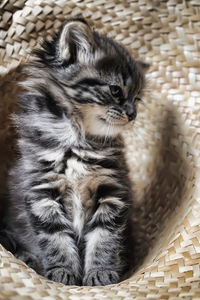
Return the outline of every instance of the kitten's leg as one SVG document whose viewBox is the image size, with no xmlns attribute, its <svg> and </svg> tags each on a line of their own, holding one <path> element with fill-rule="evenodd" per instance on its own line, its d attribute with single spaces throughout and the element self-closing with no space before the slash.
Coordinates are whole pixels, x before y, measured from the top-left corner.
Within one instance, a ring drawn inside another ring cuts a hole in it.
<svg viewBox="0 0 200 300">
<path fill-rule="evenodd" d="M 87 225 L 87 232 L 85 236 L 85 257 L 84 274 L 83 285 L 104 285 L 113 284 L 119 282 L 120 276 L 125 266 L 125 263 L 121 256 L 121 253 L 124 249 L 123 241 L 124 241 L 123 233 L 126 225 L 127 206 L 118 198 L 110 197 L 108 198 L 101 199 L 101 203 L 94 215 Z"/>
<path fill-rule="evenodd" d="M 69 285 L 80 285 L 81 279 L 81 265 L 80 261 L 79 252 L 74 240 L 75 239 L 70 236 L 69 232 L 63 230 L 52 234 L 50 236 L 42 234 L 39 243 L 42 251 L 43 246 L 41 245 L 46 244 L 44 253 L 43 262 L 45 269 L 44 276 L 51 280 Z"/>
<path fill-rule="evenodd" d="M 42 262 L 34 255 L 27 251 L 21 249 L 17 249 L 17 252 L 15 253 L 15 257 L 21 260 L 27 265 L 31 268 L 35 270 L 37 273 L 41 274 L 43 273 Z"/>
<path fill-rule="evenodd" d="M 13 233 L 12 231 L 8 230 L 3 228 L 3 229 L 0 230 L 0 244 L 9 251 L 13 253 L 14 254 L 16 250 L 17 246 L 17 244 L 14 238 Z"/>
<path fill-rule="evenodd" d="M 28 202 L 29 208 L 30 220 L 35 231 L 38 245 L 42 254 L 42 261 L 44 269 L 44 276 L 54 281 L 70 285 L 79 284 L 80 279 L 81 267 L 79 253 L 75 240 L 74 233 L 72 229 L 72 225 L 66 213 L 64 212 L 61 204 L 51 199 L 46 198 L 32 202 Z"/>
<path fill-rule="evenodd" d="M 85 238 L 86 243 L 85 256 L 84 276 L 83 281 L 83 285 L 95 286 L 113 284 L 119 282 L 119 273 L 120 269 L 119 266 L 120 264 L 117 257 L 118 255 L 118 247 L 119 239 L 116 234 L 112 235 L 112 234 L 108 229 L 99 227 L 98 226 L 87 234 Z"/>
<path fill-rule="evenodd" d="M 37 272 L 41 274 L 42 270 L 42 268 L 41 261 L 39 264 L 38 258 L 29 252 L 23 249 L 15 239 L 15 234 L 11 230 L 5 229 L 4 230 L 0 230 L 0 242 L 8 251 L 12 252 L 15 257 L 21 260 L 25 263 L 31 268 L 35 270 Z"/>
</svg>

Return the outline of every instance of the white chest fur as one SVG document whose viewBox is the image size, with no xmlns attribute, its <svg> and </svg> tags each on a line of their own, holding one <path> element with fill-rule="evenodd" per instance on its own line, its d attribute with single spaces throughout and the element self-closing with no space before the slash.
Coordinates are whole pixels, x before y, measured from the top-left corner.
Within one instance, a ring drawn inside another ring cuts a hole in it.
<svg viewBox="0 0 200 300">
<path fill-rule="evenodd" d="M 73 158 L 68 159 L 67 163 L 67 167 L 65 171 L 65 175 L 66 175 L 68 180 L 73 184 L 76 182 L 74 182 L 77 178 L 77 180 L 88 174 L 88 171 L 85 165 L 85 164 L 78 160 L 79 159 L 75 157 L 71 157 Z"/>
<path fill-rule="evenodd" d="M 80 236 L 84 225 L 85 219 L 85 211 L 83 206 L 83 202 L 88 200 L 83 198 L 87 197 L 85 190 L 88 182 L 87 177 L 88 174 L 89 176 L 89 172 L 86 165 L 77 158 L 75 157 L 71 157 L 73 158 L 69 158 L 67 162 L 67 166 L 65 170 L 66 179 L 70 188 L 71 191 L 66 200 L 66 202 L 71 201 L 72 209 L 73 226 L 76 233 Z"/>
</svg>

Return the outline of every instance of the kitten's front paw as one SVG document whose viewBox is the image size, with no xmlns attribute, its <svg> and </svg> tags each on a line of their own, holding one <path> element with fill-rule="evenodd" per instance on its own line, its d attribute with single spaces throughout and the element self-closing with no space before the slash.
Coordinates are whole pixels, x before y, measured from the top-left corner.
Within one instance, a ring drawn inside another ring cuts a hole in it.
<svg viewBox="0 0 200 300">
<path fill-rule="evenodd" d="M 83 285 L 90 286 L 101 286 L 118 283 L 119 281 L 119 276 L 117 273 L 117 272 L 109 270 L 93 270 L 89 272 L 85 275 L 83 279 Z"/>
<path fill-rule="evenodd" d="M 66 285 L 80 285 L 80 283 L 76 276 L 70 272 L 67 268 L 61 267 L 55 267 L 46 272 L 45 277 L 46 277 L 51 280 L 57 282 L 62 283 Z"/>
</svg>

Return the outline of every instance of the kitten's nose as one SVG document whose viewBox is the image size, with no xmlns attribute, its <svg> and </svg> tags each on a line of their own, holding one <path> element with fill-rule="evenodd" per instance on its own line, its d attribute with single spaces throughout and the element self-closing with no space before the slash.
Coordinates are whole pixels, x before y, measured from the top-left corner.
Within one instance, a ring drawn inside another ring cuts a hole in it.
<svg viewBox="0 0 200 300">
<path fill-rule="evenodd" d="M 137 114 L 135 106 L 134 107 L 133 103 L 131 103 L 127 101 L 127 102 L 124 103 L 124 107 L 127 117 L 128 115 L 128 120 L 131 121 L 135 119 Z"/>
<path fill-rule="evenodd" d="M 131 121 L 135 119 L 135 114 L 134 113 L 130 114 L 128 113 L 130 112 L 126 112 L 127 116 L 128 116 L 128 120 Z"/>
</svg>

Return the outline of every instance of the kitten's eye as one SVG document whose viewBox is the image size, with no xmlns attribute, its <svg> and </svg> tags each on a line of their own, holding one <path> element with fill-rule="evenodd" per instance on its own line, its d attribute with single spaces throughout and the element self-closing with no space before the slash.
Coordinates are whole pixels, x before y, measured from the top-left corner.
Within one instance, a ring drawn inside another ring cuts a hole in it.
<svg viewBox="0 0 200 300">
<path fill-rule="evenodd" d="M 120 86 L 115 85 L 111 85 L 110 87 L 109 85 L 111 93 L 114 98 L 118 100 L 123 97 L 122 88 L 121 90 Z"/>
<path fill-rule="evenodd" d="M 135 103 L 143 101 L 142 100 L 142 99 L 138 97 L 137 96 L 134 100 Z"/>
</svg>

